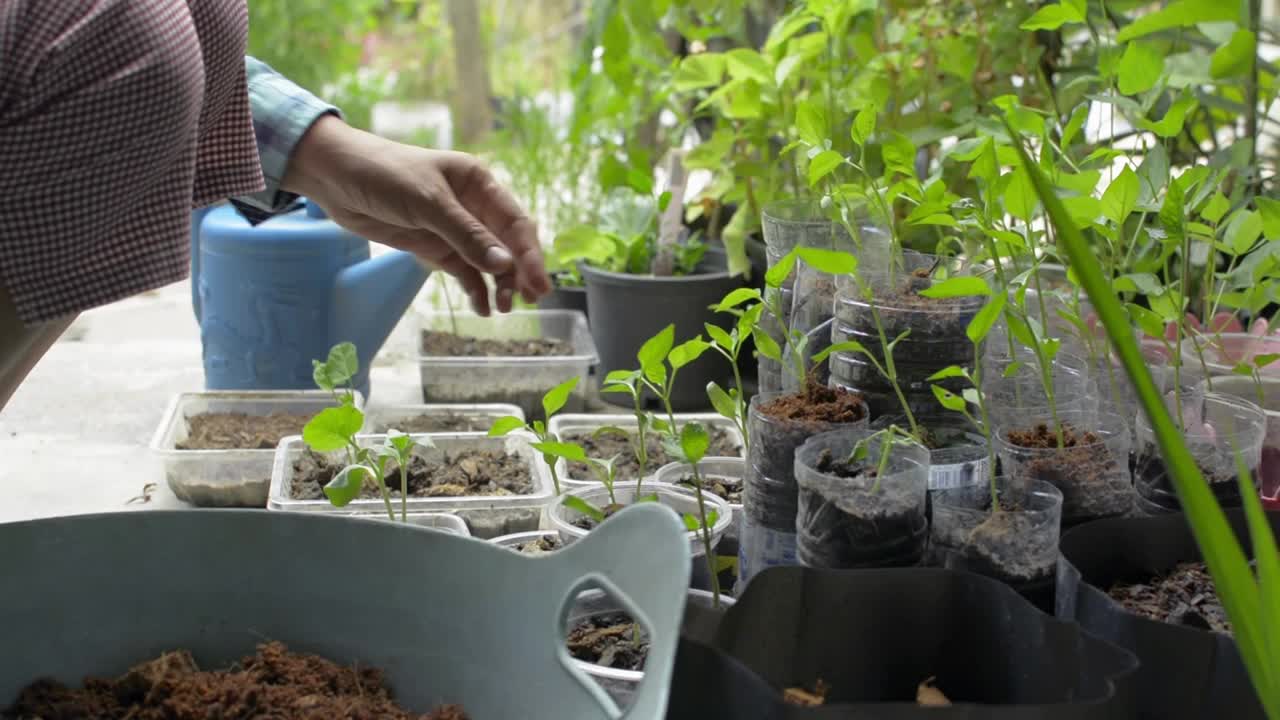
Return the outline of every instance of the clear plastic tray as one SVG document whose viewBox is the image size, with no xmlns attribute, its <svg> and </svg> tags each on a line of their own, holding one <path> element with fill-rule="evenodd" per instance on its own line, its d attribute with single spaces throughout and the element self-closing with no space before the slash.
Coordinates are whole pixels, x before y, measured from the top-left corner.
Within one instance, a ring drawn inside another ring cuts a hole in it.
<svg viewBox="0 0 1280 720">
<path fill-rule="evenodd" d="M 198 506 L 227 507 L 262 507 L 267 503 L 275 449 L 242 449 L 180 450 L 176 446 L 188 436 L 187 418 L 206 413 L 238 412 L 253 415 L 265 415 L 275 412 L 305 413 L 314 414 L 336 403 L 330 392 L 316 391 L 214 391 L 179 393 L 173 397 L 151 442 L 149 450 L 156 469 L 179 499 Z M 363 407 L 363 397 L 356 392 L 356 406 Z"/>
<path fill-rule="evenodd" d="M 460 334 L 484 338 L 555 338 L 568 341 L 572 346 L 572 355 L 523 357 L 447 357 L 418 355 L 424 401 L 431 403 L 510 403 L 520 406 L 526 417 L 533 418 L 542 416 L 541 399 L 547 391 L 573 377 L 581 378 L 579 386 L 564 408 L 568 412 L 581 411 L 585 406 L 589 369 L 598 362 L 598 354 L 585 317 L 581 312 L 569 310 L 522 310 L 486 318 L 470 313 L 456 313 L 456 318 Z M 451 317 L 448 312 L 421 311 L 421 330 L 451 331 Z"/>
<path fill-rule="evenodd" d="M 610 425 L 633 431 L 638 426 L 633 414 L 582 414 L 566 413 L 554 416 L 548 424 L 548 431 L 562 440 L 568 441 L 575 432 L 590 431 Z M 678 424 L 690 421 L 698 421 L 708 426 L 724 430 L 736 443 L 740 451 L 745 445 L 741 433 L 732 421 L 716 413 L 676 413 L 675 417 Z M 556 470 L 563 490 L 579 487 L 599 485 L 599 481 L 593 477 L 575 477 L 570 474 L 568 464 L 562 459 L 557 462 Z M 651 472 L 642 480 L 646 482 L 652 481 L 662 465 L 654 462 Z"/>
<path fill-rule="evenodd" d="M 487 539 L 501 535 L 538 529 L 547 505 L 554 495 L 550 474 L 540 454 L 531 447 L 532 435 L 516 432 L 496 439 L 472 433 L 430 434 L 434 448 L 420 448 L 416 451 L 429 459 L 468 449 L 500 450 L 520 456 L 530 469 L 534 482 L 534 492 L 526 495 L 438 497 L 410 497 L 407 504 L 410 511 L 452 513 L 464 518 L 472 536 Z M 335 514 L 384 514 L 385 506 L 381 498 L 356 499 L 344 508 L 334 508 L 327 499 L 302 500 L 291 497 L 294 460 L 305 452 L 305 445 L 299 435 L 283 439 L 276 451 L 267 506 L 268 510 L 321 512 Z M 386 437 L 380 434 L 357 435 L 357 442 L 365 446 L 381 443 Z M 394 509 L 399 512 L 400 502 L 393 498 Z M 343 455 L 338 451 L 327 455 L 337 458 Z M 428 437 L 424 434 L 413 434 L 415 438 Z"/>
<path fill-rule="evenodd" d="M 405 419 L 421 416 L 452 416 L 465 419 L 475 428 L 471 430 L 453 430 L 444 432 L 472 432 L 487 433 L 493 422 L 499 418 L 506 416 L 525 417 L 523 411 L 515 405 L 493 403 L 495 404 L 427 404 L 373 405 L 366 410 L 365 430 L 379 434 L 393 428 L 404 432 L 416 432 L 407 429 L 401 425 Z"/>
<path fill-rule="evenodd" d="M 437 530 L 465 537 L 471 536 L 468 526 L 462 518 L 456 515 L 445 513 L 419 513 L 409 512 L 407 520 L 409 525 Z M 383 522 L 393 522 L 384 515 L 376 515 L 360 513 L 349 513 L 348 516 Z M 398 515 L 395 522 L 401 522 Z"/>
</svg>

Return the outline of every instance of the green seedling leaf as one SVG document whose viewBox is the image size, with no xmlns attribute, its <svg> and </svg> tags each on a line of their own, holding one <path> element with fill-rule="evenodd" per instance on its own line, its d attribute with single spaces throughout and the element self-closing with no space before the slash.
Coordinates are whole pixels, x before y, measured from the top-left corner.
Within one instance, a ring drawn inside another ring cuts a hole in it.
<svg viewBox="0 0 1280 720">
<path fill-rule="evenodd" d="M 396 430 L 392 429 L 388 431 L 387 436 L 384 442 L 384 446 L 395 453 L 399 457 L 404 457 L 418 442 L 411 436 Z M 429 437 L 422 437 L 422 445 L 433 446 L 433 443 Z"/>
<path fill-rule="evenodd" d="M 1005 379 L 1010 378 L 1017 374 L 1020 371 L 1024 364 L 1020 361 L 1013 361 L 1006 367 L 1002 374 Z"/>
<path fill-rule="evenodd" d="M 812 359 L 815 363 L 820 363 L 834 353 L 858 353 L 870 356 L 869 352 L 859 341 L 845 341 L 838 343 L 834 343 L 813 356 Z"/>
<path fill-rule="evenodd" d="M 605 518 L 604 512 L 582 498 L 574 495 L 565 495 L 561 501 L 564 506 L 592 519 L 599 523 L 604 522 Z"/>
<path fill-rule="evenodd" d="M 722 312 L 735 308 L 744 303 L 750 301 L 759 302 L 761 298 L 759 290 L 754 288 L 738 288 L 728 293 L 715 307 L 715 311 Z"/>
<path fill-rule="evenodd" d="M 1280 239 L 1280 201 L 1260 196 L 1254 198 L 1263 222 L 1263 232 L 1266 239 L 1271 240 Z"/>
<path fill-rule="evenodd" d="M 516 430 L 526 427 L 525 421 L 520 418 L 512 416 L 504 416 L 495 420 L 488 433 L 488 436 L 493 437 L 503 436 Z"/>
<path fill-rule="evenodd" d="M 646 493 L 648 494 L 633 498 L 633 503 L 656 503 L 661 501 L 657 493 Z"/>
<path fill-rule="evenodd" d="M 598 438 L 612 435 L 629 441 L 631 438 L 631 433 L 627 430 L 618 426 L 609 425 L 607 426 L 601 426 L 591 433 L 592 438 Z"/>
<path fill-rule="evenodd" d="M 935 397 L 944 408 L 951 411 L 962 412 L 966 409 L 965 401 L 959 396 L 937 385 L 930 385 L 931 389 Z"/>
<path fill-rule="evenodd" d="M 857 114 L 850 130 L 852 141 L 859 146 L 865 145 L 875 131 L 877 116 L 877 108 L 874 106 L 867 106 L 860 110 Z"/>
<path fill-rule="evenodd" d="M 1257 49 L 1256 37 L 1253 32 L 1246 29 L 1238 29 L 1226 44 L 1216 49 L 1211 56 L 1210 67 L 1210 76 L 1215 79 L 1244 76 L 1251 70 Z"/>
<path fill-rule="evenodd" d="M 1141 184 L 1137 174 L 1130 168 L 1126 166 L 1104 191 L 1101 201 L 1103 215 L 1117 224 L 1122 224 L 1136 206 L 1140 196 Z"/>
<path fill-rule="evenodd" d="M 565 406 L 571 394 L 577 385 L 579 378 L 575 376 L 548 391 L 542 399 L 542 405 L 545 413 L 545 417 L 549 418 Z"/>
<path fill-rule="evenodd" d="M 363 425 L 364 415 L 360 410 L 350 405 L 326 408 L 318 413 L 304 427 L 302 436 L 307 445 L 316 452 L 327 452 L 337 450 L 347 446 L 351 439 L 359 432 Z"/>
<path fill-rule="evenodd" d="M 358 371 L 358 356 L 356 346 L 349 342 L 343 342 L 332 347 L 325 362 L 313 361 L 313 379 L 319 388 L 331 391 L 351 381 Z"/>
<path fill-rule="evenodd" d="M 686 461 L 691 464 L 695 464 L 703 458 L 709 446 L 710 440 L 707 430 L 700 422 L 692 421 L 685 424 L 680 433 L 680 447 Z"/>
<path fill-rule="evenodd" d="M 1002 315 L 1007 301 L 1007 294 L 996 294 L 977 312 L 966 328 L 966 334 L 972 343 L 977 344 L 985 339 L 996 322 Z"/>
<path fill-rule="evenodd" d="M 704 323 L 704 328 L 715 344 L 723 350 L 727 352 L 732 352 L 737 344 L 733 336 L 720 327 L 709 323 Z"/>
<path fill-rule="evenodd" d="M 777 262 L 766 271 L 765 278 L 766 285 L 772 288 L 780 288 L 782 284 L 792 272 L 797 258 L 796 251 L 794 249 L 780 258 Z"/>
<path fill-rule="evenodd" d="M 1262 369 L 1275 362 L 1280 359 L 1280 353 L 1268 353 L 1256 355 L 1253 360 L 1254 366 L 1259 369 Z"/>
<path fill-rule="evenodd" d="M 1116 69 L 1117 74 L 1118 88 L 1123 95 L 1133 96 L 1146 92 L 1155 86 L 1164 70 L 1164 53 L 1152 43 L 1132 42 L 1127 45 Z"/>
<path fill-rule="evenodd" d="M 979 392 L 976 388 L 967 388 L 962 391 L 962 398 L 968 403 L 975 406 L 980 404 Z"/>
<path fill-rule="evenodd" d="M 931 298 L 944 298 L 974 296 L 991 296 L 991 289 L 987 282 L 980 277 L 970 276 L 956 276 L 934 283 L 929 287 L 919 291 L 919 295 Z"/>
<path fill-rule="evenodd" d="M 1263 230 L 1263 222 L 1260 214 L 1253 211 L 1242 211 L 1233 215 L 1224 232 L 1224 241 L 1235 255 L 1242 255 L 1250 249 L 1262 234 Z"/>
<path fill-rule="evenodd" d="M 1153 122 L 1144 118 L 1139 118 L 1138 123 L 1142 128 L 1152 132 L 1163 138 L 1171 138 L 1181 133 L 1187 116 L 1199 105 L 1193 96 L 1186 94 L 1174 102 L 1161 120 Z"/>
<path fill-rule="evenodd" d="M 927 382 L 934 382 L 945 379 L 956 378 L 964 378 L 968 377 L 968 373 L 966 369 L 957 365 L 953 365 L 942 369 L 927 378 Z"/>
<path fill-rule="evenodd" d="M 858 265 L 857 258 L 852 254 L 841 251 L 818 248 L 799 248 L 795 251 L 801 260 L 810 267 L 819 272 L 834 275 L 848 275 L 855 272 Z"/>
<path fill-rule="evenodd" d="M 1033 216 L 1038 205 L 1034 192 L 1025 170 L 1017 169 L 1012 173 L 1008 184 L 1005 189 L 1004 199 L 1006 208 L 1011 215 L 1025 222 L 1029 222 Z"/>
<path fill-rule="evenodd" d="M 1200 213 L 1202 218 L 1211 223 L 1218 223 L 1230 209 L 1230 202 L 1221 192 L 1215 191 Z"/>
<path fill-rule="evenodd" d="M 1034 30 L 1057 30 L 1065 24 L 1083 22 L 1084 18 L 1073 6 L 1067 3 L 1058 3 L 1043 6 L 1035 13 L 1020 25 L 1020 29 L 1029 31 Z"/>
<path fill-rule="evenodd" d="M 808 168 L 808 180 L 810 188 L 815 186 L 834 171 L 844 161 L 844 157 L 839 153 L 832 150 L 824 150 L 810 160 Z"/>
<path fill-rule="evenodd" d="M 692 532 L 696 532 L 704 527 L 698 516 L 691 514 L 684 514 L 683 518 L 686 529 Z M 718 515 L 715 511 L 710 511 L 707 514 L 706 528 L 710 529 L 715 525 Z"/>
<path fill-rule="evenodd" d="M 677 370 L 691 363 L 697 359 L 712 346 L 699 336 L 674 347 L 667 358 L 673 369 Z"/>
<path fill-rule="evenodd" d="M 765 332 L 756 328 L 752 333 L 752 335 L 756 348 L 758 354 L 766 358 L 777 362 L 781 362 L 781 350 L 777 343 Z"/>
<path fill-rule="evenodd" d="M 1238 4 L 1219 0 L 1175 0 L 1161 10 L 1143 15 L 1120 30 L 1116 37 L 1116 42 L 1124 43 L 1134 39 L 1165 30 L 1181 27 L 1187 27 L 1201 23 L 1238 21 L 1240 13 Z"/>
<path fill-rule="evenodd" d="M 737 418 L 737 405 L 733 398 L 713 380 L 706 385 L 706 391 L 709 399 L 716 412 L 722 416 L 731 419 Z"/>
<path fill-rule="evenodd" d="M 582 447 L 575 443 L 557 442 L 546 442 L 532 443 L 531 447 L 546 455 L 562 458 L 568 461 L 579 462 L 588 462 L 589 460 Z"/>
<path fill-rule="evenodd" d="M 797 107 L 796 118 L 796 128 L 802 140 L 812 146 L 821 146 L 826 138 L 830 137 L 827 127 L 826 111 L 821 101 L 817 98 L 810 98 L 799 103 Z"/>
<path fill-rule="evenodd" d="M 660 385 L 666 381 L 666 371 L 663 363 L 672 349 L 674 342 L 674 324 L 669 324 L 664 329 L 644 343 L 636 354 L 644 375 L 650 382 Z"/>
<path fill-rule="evenodd" d="M 363 488 L 365 479 L 373 480 L 376 476 L 374 469 L 362 465 L 349 465 L 338 472 L 323 488 L 324 493 L 334 507 L 344 507 L 359 496 Z"/>
</svg>

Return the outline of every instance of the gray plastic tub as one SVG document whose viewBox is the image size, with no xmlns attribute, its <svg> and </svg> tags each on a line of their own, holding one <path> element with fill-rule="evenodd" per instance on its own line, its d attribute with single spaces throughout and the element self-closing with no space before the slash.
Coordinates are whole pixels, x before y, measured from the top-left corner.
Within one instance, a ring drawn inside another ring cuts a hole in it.
<svg viewBox="0 0 1280 720">
<path fill-rule="evenodd" d="M 492 438 L 472 433 L 430 434 L 434 448 L 419 447 L 416 452 L 429 459 L 468 449 L 499 450 L 517 455 L 525 462 L 534 480 L 534 492 L 526 495 L 439 497 L 412 497 L 407 501 L 410 511 L 454 513 L 465 520 L 472 535 L 481 538 L 538 529 L 546 506 L 554 496 L 553 484 L 546 463 L 530 445 L 531 435 L 517 432 L 504 437 Z M 336 508 L 326 499 L 294 499 L 292 490 L 294 462 L 306 449 L 301 437 L 295 436 L 281 441 L 275 455 L 268 509 L 336 514 L 352 511 L 385 515 L 385 504 L 381 498 L 357 499 L 344 508 Z M 366 445 L 380 444 L 386 435 L 368 434 L 358 436 L 356 441 Z M 327 454 L 335 458 L 342 457 L 341 451 Z M 400 503 L 393 499 L 393 507 L 399 512 Z M 415 438 L 428 437 L 422 434 L 413 434 Z"/>
<path fill-rule="evenodd" d="M 149 451 L 156 469 L 179 499 L 198 506 L 227 507 L 262 507 L 267 503 L 275 449 L 180 450 L 175 446 L 187 438 L 187 419 L 200 414 L 236 412 L 251 415 L 265 415 L 275 412 L 314 414 L 336 404 L 331 392 L 318 391 L 212 391 L 179 393 L 173 397 L 150 443 Z M 363 407 L 363 397 L 356 392 L 357 407 Z"/>
<path fill-rule="evenodd" d="M 418 355 L 424 401 L 429 403 L 464 404 L 487 403 L 510 403 L 519 406 L 526 417 L 534 418 L 542 416 L 541 399 L 548 390 L 574 377 L 581 378 L 577 389 L 564 408 L 567 412 L 581 411 L 585 406 L 588 371 L 599 359 L 585 316 L 580 312 L 568 310 L 522 310 L 485 318 L 469 313 L 456 313 L 459 332 L 464 335 L 483 338 L 555 338 L 567 341 L 572 347 L 571 354 L 558 356 L 514 357 L 449 357 Z M 452 331 L 451 318 L 449 312 L 422 312 L 421 330 Z"/>
<path fill-rule="evenodd" d="M 422 714 L 443 703 L 460 703 L 473 718 L 540 720 L 622 717 L 616 703 L 575 663 L 564 647 L 565 621 L 582 591 L 608 587 L 644 620 L 652 638 L 645 672 L 628 717 L 646 720 L 663 717 L 685 601 L 689 560 L 678 517 L 658 505 L 650 504 L 624 510 L 586 539 L 554 555 L 531 559 L 476 540 L 389 523 L 311 514 L 256 511 L 147 511 L 61 517 L 0 525 L 0 576 L 6 580 L 0 599 L 0 705 L 9 705 L 24 686 L 46 677 L 77 687 L 86 676 L 114 677 L 167 651 L 188 649 L 202 668 L 228 667 L 267 639 L 344 664 L 381 669 L 401 705 Z"/>
<path fill-rule="evenodd" d="M 525 416 L 521 408 L 511 404 L 491 403 L 487 404 L 423 404 L 373 405 L 366 410 L 365 428 L 368 432 L 385 433 L 391 428 L 406 433 L 429 432 L 475 432 L 486 434 L 494 421 L 504 416 L 514 416 L 523 420 Z M 467 424 L 469 428 L 439 431 L 425 431 L 407 428 L 405 421 L 423 416 L 434 418 L 451 418 Z"/>
<path fill-rule="evenodd" d="M 554 416 L 548 424 L 548 431 L 565 441 L 572 441 L 575 433 L 590 433 L 602 427 L 613 426 L 634 432 L 638 425 L 634 414 L 585 414 L 565 413 Z M 677 425 L 692 421 L 700 422 L 706 426 L 724 430 L 736 443 L 740 451 L 744 446 L 742 435 L 732 421 L 716 413 L 675 413 Z M 577 487 L 587 487 L 599 485 L 599 481 L 594 476 L 582 477 L 572 475 L 567 463 L 562 459 L 557 462 L 557 473 L 560 479 L 562 489 L 567 490 Z M 654 463 L 650 472 L 642 481 L 652 481 L 661 465 Z"/>
</svg>

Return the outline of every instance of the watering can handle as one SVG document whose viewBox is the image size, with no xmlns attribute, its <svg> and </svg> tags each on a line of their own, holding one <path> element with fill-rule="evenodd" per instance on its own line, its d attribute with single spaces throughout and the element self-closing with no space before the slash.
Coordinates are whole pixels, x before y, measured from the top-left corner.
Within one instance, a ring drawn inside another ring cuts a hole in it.
<svg viewBox="0 0 1280 720">
<path fill-rule="evenodd" d="M 665 713 L 691 568 L 691 555 L 685 527 L 675 512 L 657 503 L 638 503 L 619 512 L 586 536 L 553 555 L 552 559 L 578 571 L 573 573 L 577 578 L 561 600 L 554 621 L 560 667 L 593 695 L 608 719 L 659 720 Z M 569 609 L 580 591 L 597 587 L 607 591 L 642 625 L 650 630 L 650 641 L 642 680 L 637 688 L 630 707 L 624 715 L 604 690 L 576 667 L 563 642 L 561 628 Z"/>
</svg>

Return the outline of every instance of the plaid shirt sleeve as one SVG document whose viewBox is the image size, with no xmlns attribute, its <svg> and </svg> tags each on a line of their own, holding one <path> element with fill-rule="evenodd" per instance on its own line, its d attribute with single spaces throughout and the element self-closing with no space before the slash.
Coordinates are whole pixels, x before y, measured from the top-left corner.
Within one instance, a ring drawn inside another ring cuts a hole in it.
<svg viewBox="0 0 1280 720">
<path fill-rule="evenodd" d="M 327 114 L 342 115 L 338 109 L 295 84 L 259 60 L 246 56 L 245 60 L 253 125 L 266 188 L 259 192 L 234 198 L 237 206 L 255 221 L 285 210 L 296 201 L 297 195 L 279 189 L 293 150 L 306 132 L 316 120 Z"/>
</svg>

